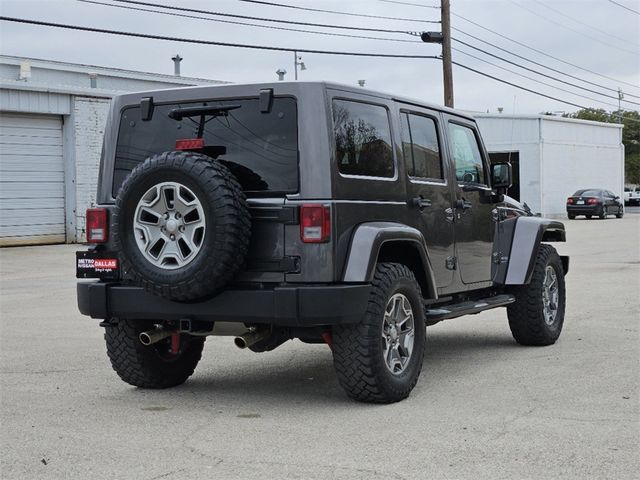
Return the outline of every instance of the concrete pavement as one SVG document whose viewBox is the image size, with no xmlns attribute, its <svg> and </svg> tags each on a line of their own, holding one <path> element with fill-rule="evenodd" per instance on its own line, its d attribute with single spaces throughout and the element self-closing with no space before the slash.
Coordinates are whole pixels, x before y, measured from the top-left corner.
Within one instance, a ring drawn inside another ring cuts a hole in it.
<svg viewBox="0 0 640 480">
<path fill-rule="evenodd" d="M 566 221 L 569 242 L 557 247 L 571 256 L 571 270 L 567 279 L 568 303 L 564 332 L 555 346 L 540 348 L 520 347 L 512 340 L 503 308 L 443 323 L 428 329 L 428 347 L 421 379 L 409 399 L 394 405 L 376 406 L 354 403 L 344 396 L 335 378 L 328 347 L 290 342 L 272 353 L 256 354 L 235 349 L 230 338 L 208 338 L 202 362 L 191 379 L 182 387 L 161 391 L 145 391 L 123 384 L 110 368 L 98 322 L 81 316 L 75 306 L 74 245 L 0 249 L 1 441 L 1 477 L 8 479 L 200 479 L 297 479 L 546 478 L 638 478 L 640 437 L 639 427 L 640 215 L 630 213 L 623 219 Z"/>
</svg>

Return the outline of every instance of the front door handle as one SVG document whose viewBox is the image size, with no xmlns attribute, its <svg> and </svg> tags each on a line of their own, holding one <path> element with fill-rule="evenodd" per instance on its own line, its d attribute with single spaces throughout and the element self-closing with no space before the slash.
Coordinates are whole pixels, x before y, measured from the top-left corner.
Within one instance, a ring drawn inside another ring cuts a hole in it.
<svg viewBox="0 0 640 480">
<path fill-rule="evenodd" d="M 463 199 L 457 199 L 455 205 L 457 209 L 462 210 L 468 210 L 472 208 L 473 206 L 474 205 L 470 202 Z"/>
<path fill-rule="evenodd" d="M 421 210 L 432 205 L 432 202 L 428 199 L 421 197 L 423 196 L 420 196 L 413 198 L 412 201 L 413 206 Z"/>
</svg>

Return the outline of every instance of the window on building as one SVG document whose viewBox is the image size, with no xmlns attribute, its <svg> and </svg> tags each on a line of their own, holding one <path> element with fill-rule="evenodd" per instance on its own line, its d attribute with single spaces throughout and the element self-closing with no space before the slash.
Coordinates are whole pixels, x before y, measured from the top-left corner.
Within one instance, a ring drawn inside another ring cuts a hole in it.
<svg viewBox="0 0 640 480">
<path fill-rule="evenodd" d="M 443 173 L 438 138 L 435 121 L 431 118 L 425 116 L 406 113 L 402 113 L 402 136 L 403 150 L 406 168 L 409 176 L 421 178 L 443 180 Z"/>
<path fill-rule="evenodd" d="M 391 133 L 387 109 L 381 106 L 357 102 L 340 100 L 333 100 L 333 116 L 336 159 L 339 171 L 344 174 L 380 177 L 393 177 L 394 170 Z"/>
<path fill-rule="evenodd" d="M 449 123 L 449 136 L 450 146 L 455 165 L 456 177 L 457 181 L 466 183 L 487 184 L 481 153 L 477 139 L 472 128 L 453 123 Z"/>
</svg>

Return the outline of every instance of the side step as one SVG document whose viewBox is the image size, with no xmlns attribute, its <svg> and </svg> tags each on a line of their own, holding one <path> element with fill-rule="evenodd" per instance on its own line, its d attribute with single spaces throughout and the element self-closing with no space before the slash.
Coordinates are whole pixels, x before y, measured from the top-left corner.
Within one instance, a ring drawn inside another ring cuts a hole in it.
<svg viewBox="0 0 640 480">
<path fill-rule="evenodd" d="M 442 306 L 439 308 L 430 308 L 426 310 L 426 325 L 432 325 L 442 320 L 453 318 L 469 314 L 476 314 L 483 311 L 498 307 L 505 306 L 515 301 L 515 296 L 508 294 L 500 294 L 492 297 Z"/>
</svg>

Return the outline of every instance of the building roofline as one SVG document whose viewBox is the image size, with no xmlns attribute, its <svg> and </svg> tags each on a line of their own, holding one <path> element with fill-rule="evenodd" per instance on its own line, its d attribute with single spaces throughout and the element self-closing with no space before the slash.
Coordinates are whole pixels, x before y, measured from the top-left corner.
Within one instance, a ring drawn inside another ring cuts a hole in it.
<svg viewBox="0 0 640 480">
<path fill-rule="evenodd" d="M 475 118 L 492 118 L 517 120 L 520 119 L 553 121 L 563 123 L 572 123 L 614 128 L 620 128 L 625 125 L 618 123 L 611 123 L 588 120 L 570 118 L 539 114 L 524 114 L 520 115 L 516 114 L 506 114 L 484 113 L 474 113 L 471 115 Z"/>
<path fill-rule="evenodd" d="M 8 55 L 0 55 L 0 63 L 4 63 L 12 65 L 19 65 L 23 61 L 30 61 L 33 67 L 43 68 L 58 69 L 82 73 L 102 73 L 108 76 L 143 79 L 144 80 L 164 80 L 169 83 L 173 83 L 186 85 L 201 84 L 226 84 L 231 82 L 192 77 L 178 76 L 166 74 L 131 70 L 102 66 L 86 64 L 80 64 L 60 61 Z"/>
</svg>

